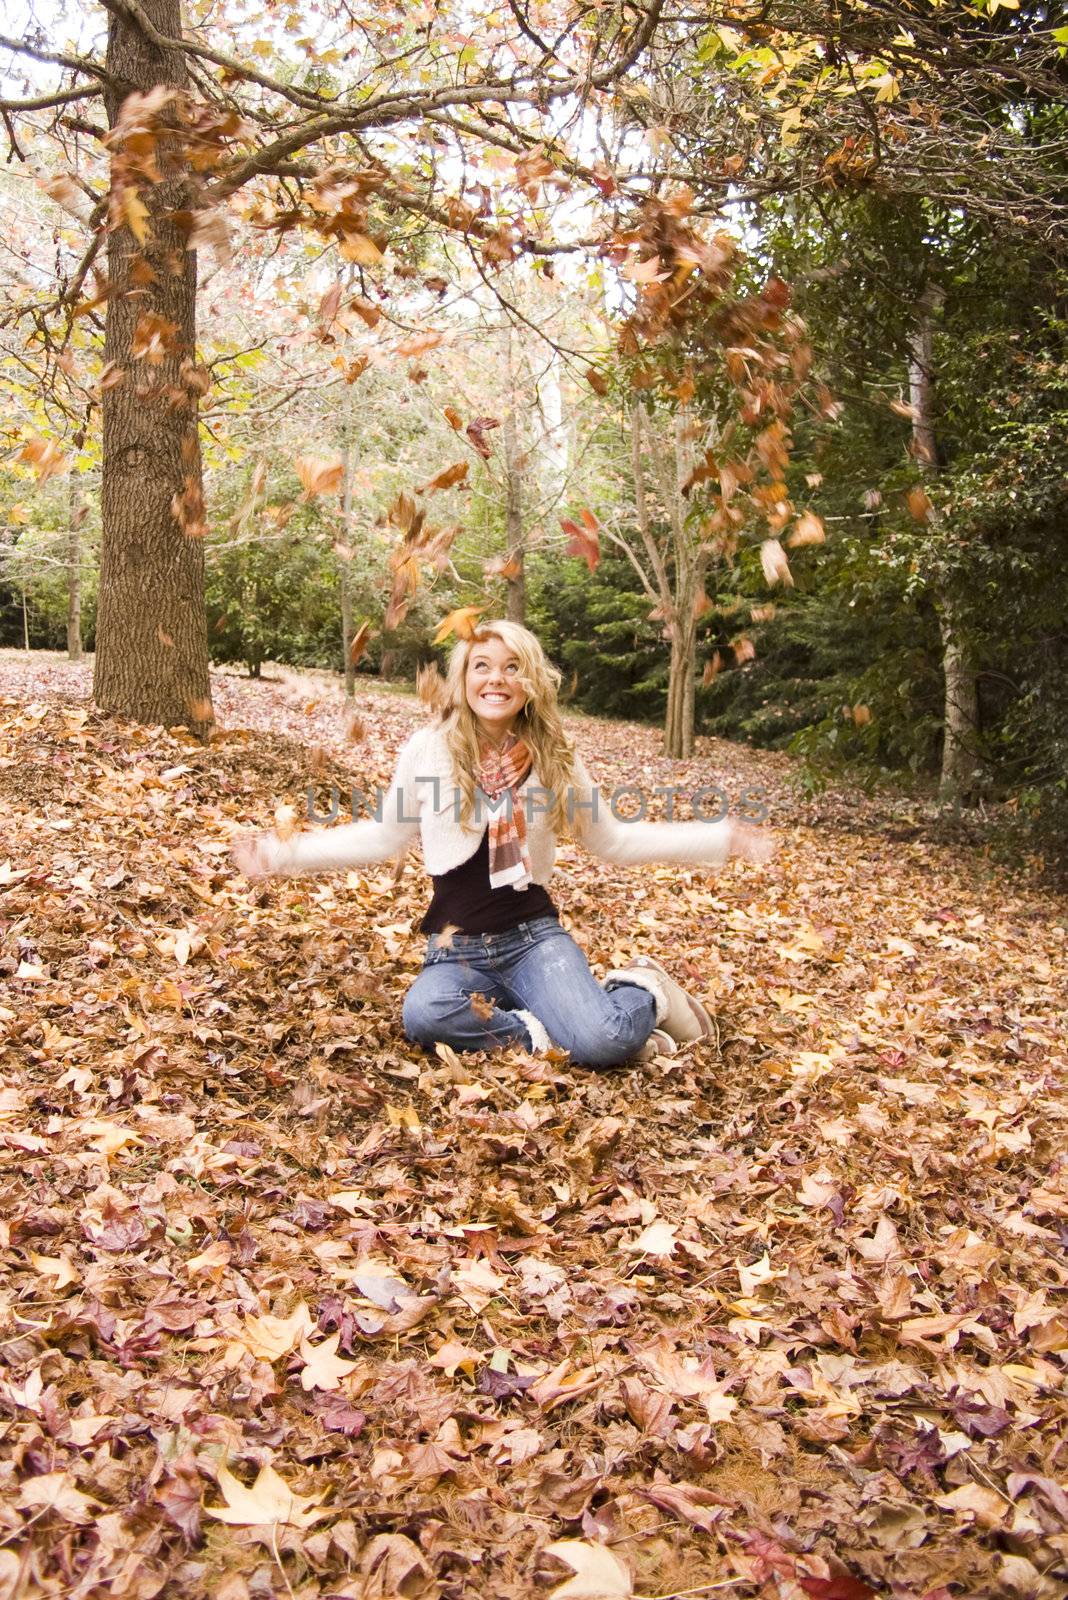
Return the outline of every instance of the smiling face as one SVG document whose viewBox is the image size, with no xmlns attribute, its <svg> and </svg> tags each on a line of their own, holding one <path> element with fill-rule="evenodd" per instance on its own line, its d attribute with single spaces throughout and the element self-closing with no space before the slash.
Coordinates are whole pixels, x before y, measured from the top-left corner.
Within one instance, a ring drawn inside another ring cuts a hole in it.
<svg viewBox="0 0 1068 1600">
<path fill-rule="evenodd" d="M 483 733 L 495 741 L 512 731 L 517 718 L 526 702 L 526 696 L 519 683 L 520 665 L 518 658 L 500 638 L 491 637 L 472 645 L 467 658 L 465 677 L 466 700 Z"/>
</svg>

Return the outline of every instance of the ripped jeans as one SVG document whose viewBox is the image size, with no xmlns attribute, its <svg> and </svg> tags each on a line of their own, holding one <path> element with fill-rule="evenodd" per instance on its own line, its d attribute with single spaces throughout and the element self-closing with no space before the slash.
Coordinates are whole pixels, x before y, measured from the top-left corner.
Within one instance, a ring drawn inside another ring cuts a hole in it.
<svg viewBox="0 0 1068 1600">
<path fill-rule="evenodd" d="M 607 1067 L 630 1060 L 647 1040 L 655 1024 L 655 1002 L 650 991 L 635 984 L 616 983 L 604 988 L 593 976 L 582 950 L 554 918 L 541 916 L 498 934 L 454 935 L 444 947 L 438 934 L 430 935 L 423 967 L 404 999 L 402 1024 L 409 1038 L 428 1047 L 440 1041 L 459 1051 L 495 1050 L 515 1046 L 529 1050 L 532 1046 L 531 1034 L 518 1012 L 528 1011 L 541 1022 L 554 1045 L 569 1052 L 576 1065 Z"/>
</svg>

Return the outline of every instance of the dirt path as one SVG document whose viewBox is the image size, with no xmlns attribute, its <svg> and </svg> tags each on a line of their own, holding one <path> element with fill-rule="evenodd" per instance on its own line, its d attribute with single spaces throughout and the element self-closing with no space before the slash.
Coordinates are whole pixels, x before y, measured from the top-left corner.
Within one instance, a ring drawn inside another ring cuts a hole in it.
<svg viewBox="0 0 1068 1600">
<path fill-rule="evenodd" d="M 688 767 L 662 760 L 653 730 L 575 718 L 570 730 L 603 784 L 761 787 L 782 847 L 766 868 L 613 870 L 566 845 L 553 888 L 566 920 L 600 969 L 645 948 L 704 985 L 720 1019 L 719 1045 L 602 1077 L 522 1057 L 424 1058 L 399 1033 L 400 996 L 420 963 L 421 867 L 250 886 L 229 873 L 229 838 L 306 794 L 383 781 L 420 708 L 412 698 L 360 683 L 357 736 L 327 679 L 258 683 L 219 674 L 212 687 L 223 736 L 208 749 L 101 717 L 88 704 L 89 668 L 0 651 L 0 993 L 3 1330 L 0 1334 L 1 1595 L 529 1597 L 588 1569 L 601 1574 L 583 1594 L 666 1596 L 691 1591 L 787 1597 L 1060 1596 L 1068 1573 L 1065 1398 L 1068 1123 L 1064 1098 L 1067 907 L 862 799 L 799 805 L 787 758 L 705 740 Z"/>
</svg>

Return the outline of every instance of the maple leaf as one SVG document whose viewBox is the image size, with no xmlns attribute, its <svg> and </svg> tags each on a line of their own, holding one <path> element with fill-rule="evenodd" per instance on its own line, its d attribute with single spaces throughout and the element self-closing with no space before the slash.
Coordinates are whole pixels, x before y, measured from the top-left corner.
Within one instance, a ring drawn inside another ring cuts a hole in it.
<svg viewBox="0 0 1068 1600">
<path fill-rule="evenodd" d="M 313 1326 L 306 1304 L 300 1302 L 286 1319 L 269 1314 L 246 1317 L 237 1339 L 258 1359 L 273 1363 L 293 1350 Z"/>
<path fill-rule="evenodd" d="M 358 1363 L 337 1357 L 337 1352 L 340 1336 L 340 1331 L 317 1345 L 313 1345 L 305 1338 L 301 1341 L 299 1352 L 305 1364 L 301 1372 L 301 1385 L 304 1390 L 334 1390 L 340 1388 L 341 1380 L 357 1369 Z"/>
<path fill-rule="evenodd" d="M 552 1590 L 549 1600 L 626 1600 L 633 1592 L 632 1579 L 628 1568 L 618 1556 L 606 1546 L 581 1540 L 560 1540 L 546 1547 L 545 1553 L 555 1557 L 571 1568 L 575 1576 Z"/>
<path fill-rule="evenodd" d="M 629 1252 L 661 1257 L 670 1257 L 677 1247 L 676 1226 L 659 1218 L 647 1226 L 637 1238 L 624 1242 L 623 1249 Z"/>
<path fill-rule="evenodd" d="M 67 1521 L 80 1525 L 88 1524 L 95 1517 L 99 1502 L 77 1489 L 67 1472 L 56 1471 L 27 1478 L 19 1487 L 17 1503 L 20 1508 L 34 1510 L 37 1515 L 51 1510 Z"/>
<path fill-rule="evenodd" d="M 225 1502 L 222 1506 L 204 1506 L 205 1513 L 217 1520 L 237 1526 L 256 1526 L 284 1524 L 299 1529 L 305 1529 L 332 1512 L 316 1508 L 323 1497 L 319 1494 L 305 1497 L 298 1494 L 267 1463 L 261 1468 L 251 1488 L 246 1487 L 229 1470 L 225 1464 L 220 1464 L 217 1471 L 217 1481 Z"/>
</svg>

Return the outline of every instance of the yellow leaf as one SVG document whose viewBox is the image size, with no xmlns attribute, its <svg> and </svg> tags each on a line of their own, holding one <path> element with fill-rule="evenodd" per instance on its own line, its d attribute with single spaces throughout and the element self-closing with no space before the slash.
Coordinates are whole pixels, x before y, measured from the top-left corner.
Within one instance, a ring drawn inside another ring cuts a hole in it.
<svg viewBox="0 0 1068 1600">
<path fill-rule="evenodd" d="M 383 259 L 382 253 L 370 238 L 360 233 L 350 233 L 345 235 L 339 247 L 340 253 L 344 259 L 366 266 L 378 265 Z"/>
<path fill-rule="evenodd" d="M 290 1353 L 314 1326 L 305 1303 L 301 1301 L 286 1319 L 269 1314 L 247 1317 L 237 1337 L 256 1358 L 271 1363 Z"/>
<path fill-rule="evenodd" d="M 51 1257 L 31 1252 L 30 1259 L 33 1266 L 38 1272 L 54 1279 L 53 1290 L 57 1291 L 78 1280 L 80 1276 L 67 1256 Z"/>
<path fill-rule="evenodd" d="M 221 1506 L 204 1506 L 205 1513 L 217 1520 L 237 1526 L 255 1526 L 285 1524 L 300 1529 L 304 1529 L 331 1513 L 314 1509 L 322 1495 L 304 1497 L 295 1493 L 270 1465 L 263 1466 L 251 1488 L 247 1488 L 224 1465 L 220 1465 L 217 1476 L 218 1484 L 226 1503 Z"/>
<path fill-rule="evenodd" d="M 123 193 L 123 212 L 127 223 L 138 242 L 143 245 L 151 235 L 151 230 L 148 224 L 148 211 L 137 190 L 128 187 Z"/>
</svg>

